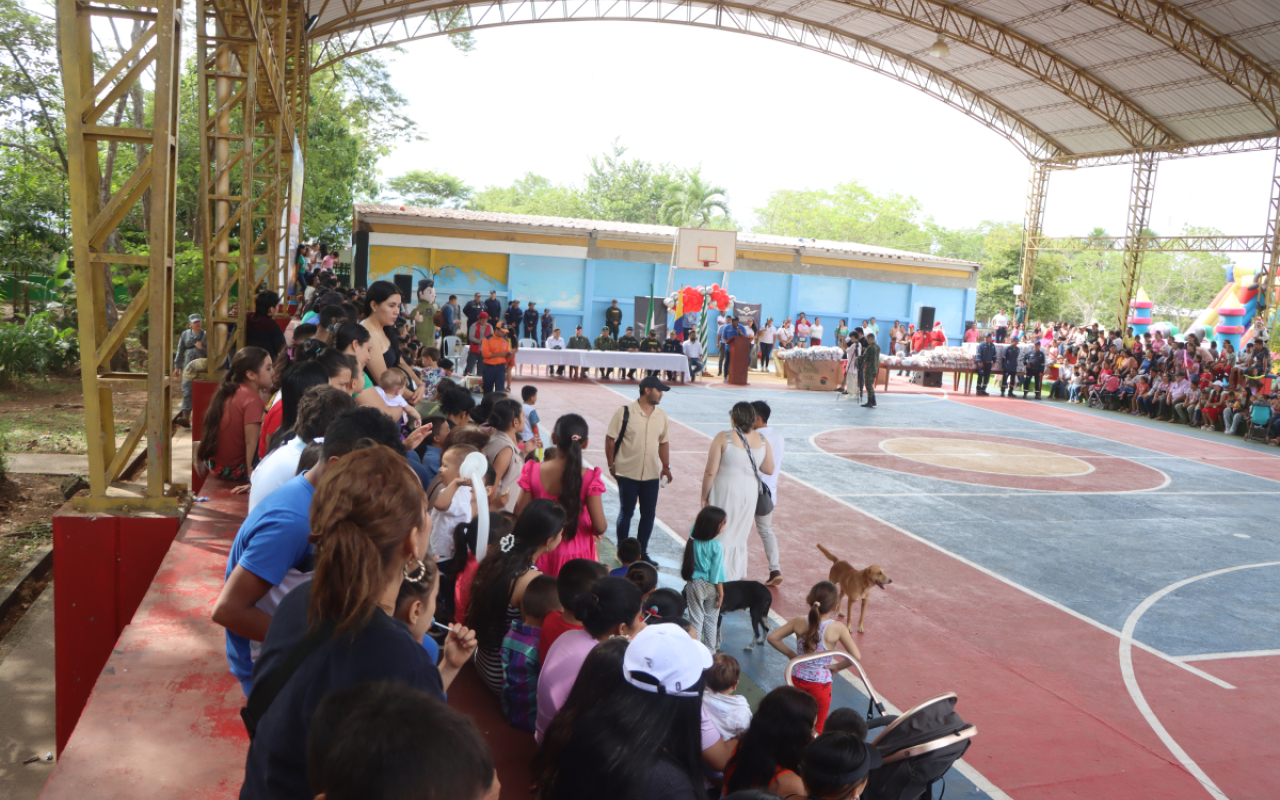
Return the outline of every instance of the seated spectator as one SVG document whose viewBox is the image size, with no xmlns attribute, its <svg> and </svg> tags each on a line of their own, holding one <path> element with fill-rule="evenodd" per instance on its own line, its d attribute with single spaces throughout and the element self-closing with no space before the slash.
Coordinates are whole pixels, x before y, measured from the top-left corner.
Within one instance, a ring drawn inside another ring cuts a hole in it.
<svg viewBox="0 0 1280 800">
<path fill-rule="evenodd" d="M 517 520 L 512 532 L 496 543 L 498 552 L 490 552 L 482 561 L 473 580 L 466 616 L 467 626 L 476 632 L 477 643 L 476 667 L 484 683 L 496 697 L 500 695 L 503 684 L 501 643 L 511 623 L 522 619 L 521 605 L 525 591 L 532 580 L 541 574 L 534 565 L 539 557 L 552 550 L 559 544 L 564 524 L 564 511 L 551 500 L 536 500 L 529 504 Z"/>
<path fill-rule="evenodd" d="M 549 797 L 552 793 L 552 778 L 559 755 L 575 730 L 582 715 L 621 689 L 626 684 L 622 668 L 624 655 L 630 641 L 623 637 L 615 637 L 599 644 L 591 650 L 584 662 L 563 705 L 548 727 L 531 767 L 534 797 Z"/>
<path fill-rule="evenodd" d="M 865 740 L 868 733 L 868 724 L 862 713 L 852 708 L 843 707 L 830 712 L 824 727 L 824 733 L 833 733 L 837 732 L 852 734 L 860 740 Z"/>
<path fill-rule="evenodd" d="M 428 609 L 433 606 L 439 578 L 432 560 L 425 558 L 431 523 L 424 514 L 420 484 L 399 453 L 389 447 L 373 446 L 347 455 L 329 467 L 317 488 L 311 522 L 317 552 L 314 580 L 290 594 L 280 606 L 263 647 L 291 654 L 296 646 L 313 650 L 289 675 L 283 656 L 272 670 L 257 674 L 255 693 L 250 696 L 247 722 L 255 733 L 249 747 L 241 798 L 311 798 L 306 771 L 307 741 L 318 704 L 327 694 L 368 681 L 396 683 L 424 691 L 439 702 L 460 668 L 475 652 L 475 635 L 457 626 L 448 635 L 439 669 L 404 623 L 388 615 L 380 605 L 383 597 L 396 594 L 404 578 L 430 585 Z"/>
<path fill-rule="evenodd" d="M 740 668 L 738 662 L 730 655 L 719 653 L 714 656 L 713 666 L 706 675 L 707 684 L 703 699 L 703 706 L 711 718 L 720 737 L 725 740 L 735 739 L 747 730 L 752 718 L 747 699 L 743 696 L 735 694 L 740 681 Z"/>
<path fill-rule="evenodd" d="M 414 797 L 466 800 L 497 800 L 500 786 L 487 745 L 473 723 L 465 716 L 445 706 L 426 693 L 400 684 L 366 682 L 330 694 L 318 707 L 305 748 L 310 796 L 322 796 L 328 800 L 404 800 L 410 786 Z"/>
<path fill-rule="evenodd" d="M 299 474 L 298 463 L 304 448 L 318 438 L 323 440 L 326 429 L 340 413 L 356 408 L 355 403 L 349 394 L 328 384 L 322 384 L 308 389 L 298 404 L 297 414 L 292 437 L 272 451 L 262 460 L 252 474 L 248 511 L 252 512 L 261 501 L 278 488 Z"/>
<path fill-rule="evenodd" d="M 265 350 L 255 347 L 246 347 L 237 352 L 211 400 L 203 419 L 202 436 L 196 451 L 197 470 L 203 475 L 211 474 L 223 480 L 246 482 L 251 476 L 265 408 L 263 395 L 272 385 L 273 358 Z M 236 493 L 247 492 L 251 487 L 247 483 L 232 490 Z"/>
<path fill-rule="evenodd" d="M 277 606 L 294 587 L 307 582 L 314 567 L 309 513 L 317 487 L 333 463 L 368 443 L 399 447 L 398 433 L 387 419 L 371 410 L 354 409 L 339 414 L 328 427 L 317 466 L 289 480 L 261 501 L 243 522 L 231 546 L 222 589 L 213 607 L 212 621 L 226 628 L 226 652 L 232 674 L 239 680 L 247 697 L 254 683 L 253 675 L 260 645 L 264 641 Z"/>
<path fill-rule="evenodd" d="M 606 576 L 593 585 L 590 591 L 578 598 L 573 610 L 584 629 L 569 631 L 560 636 L 549 650 L 538 685 L 536 738 L 541 741 L 548 725 L 563 704 L 587 655 L 598 642 L 615 635 L 634 635 L 645 627 L 641 614 L 641 599 L 639 589 L 628 580 Z"/>
<path fill-rule="evenodd" d="M 755 788 L 766 789 L 784 797 L 794 794 L 805 796 L 807 792 L 798 773 L 804 751 L 813 740 L 817 723 L 818 703 L 811 695 L 792 687 L 782 686 L 773 690 L 762 700 L 726 769 L 726 792 Z"/>
<path fill-rule="evenodd" d="M 560 610 L 555 579 L 548 575 L 541 575 L 531 581 L 525 592 L 522 607 L 522 620 L 511 623 L 511 628 L 504 637 L 502 645 L 502 660 L 504 679 L 501 700 L 504 716 L 513 727 L 532 733 L 535 727 L 538 680 L 541 664 L 537 646 L 544 619 L 549 615 Z"/>
<path fill-rule="evenodd" d="M 560 636 L 569 631 L 582 629 L 582 625 L 575 615 L 573 611 L 579 599 L 590 592 L 593 585 L 608 574 L 605 566 L 596 561 L 585 559 L 573 559 L 563 564 L 557 577 L 557 593 L 562 610 L 557 614 L 551 614 L 544 621 L 538 644 L 541 663 L 545 663 L 551 647 Z"/>
<path fill-rule="evenodd" d="M 637 562 L 641 554 L 639 540 L 634 538 L 623 539 L 617 546 L 616 553 L 621 566 L 610 571 L 610 574 L 616 577 L 625 577 L 630 565 Z"/>
<path fill-rule="evenodd" d="M 647 599 L 657 587 L 658 575 L 656 568 L 651 564 L 644 561 L 639 561 L 629 566 L 625 577 L 637 585 L 641 591 L 643 598 Z"/>
<path fill-rule="evenodd" d="M 647 625 L 684 621 L 687 604 L 682 593 L 674 589 L 668 588 L 659 588 L 652 591 L 644 600 L 642 606 L 644 621 Z"/>
<path fill-rule="evenodd" d="M 879 749 L 850 733 L 831 732 L 820 735 L 806 748 L 800 766 L 800 775 L 807 790 L 807 797 L 817 800 L 846 800 L 860 796 L 868 783 L 870 771 L 881 766 L 883 762 Z"/>
<path fill-rule="evenodd" d="M 285 349 L 285 337 L 282 329 L 276 321 L 275 316 L 281 302 L 279 295 L 269 289 L 257 293 L 255 300 L 255 311 L 247 315 L 245 335 L 246 347 L 257 347 L 262 349 L 274 358 L 279 358 Z"/>
<path fill-rule="evenodd" d="M 470 596 L 472 583 L 479 564 L 476 557 L 478 530 L 477 518 L 473 518 L 470 522 L 458 525 L 455 529 L 454 538 L 455 544 L 452 568 L 449 577 L 442 576 L 442 586 L 452 583 L 454 587 L 454 603 L 450 608 L 451 613 L 442 613 L 438 603 L 437 618 L 446 623 L 451 619 L 459 625 L 465 624 L 465 618 Z M 515 516 L 504 512 L 490 511 L 488 551 L 492 551 L 497 543 L 512 532 Z M 456 554 L 465 553 L 465 558 Z"/>
<path fill-rule="evenodd" d="M 699 755 L 701 698 L 704 683 L 703 672 L 713 664 L 710 652 L 674 625 L 654 625 L 637 633 L 623 655 L 623 677 L 625 682 L 582 713 L 542 784 L 547 800 L 595 800 L 599 798 L 692 798 L 702 796 L 703 774 Z"/>
</svg>

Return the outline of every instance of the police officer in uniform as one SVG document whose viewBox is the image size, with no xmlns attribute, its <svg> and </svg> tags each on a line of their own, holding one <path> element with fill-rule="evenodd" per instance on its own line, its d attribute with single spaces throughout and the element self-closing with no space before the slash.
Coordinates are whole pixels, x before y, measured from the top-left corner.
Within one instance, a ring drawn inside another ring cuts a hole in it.
<svg viewBox="0 0 1280 800">
<path fill-rule="evenodd" d="M 978 345 L 976 357 L 978 365 L 977 376 L 977 388 L 976 393 L 981 396 L 988 396 L 987 388 L 992 369 L 997 359 L 997 350 L 993 342 L 993 334 L 987 333 L 983 342 Z"/>
<path fill-rule="evenodd" d="M 1026 398 L 1033 378 L 1034 379 L 1035 399 L 1041 399 L 1042 379 L 1046 363 L 1046 358 L 1038 339 L 1034 344 L 1034 350 L 1028 357 L 1026 363 L 1026 372 L 1023 382 L 1023 398 Z"/>
<path fill-rule="evenodd" d="M 616 340 L 618 337 L 620 326 L 623 316 L 622 310 L 617 306 L 618 300 L 612 300 L 611 305 L 605 312 L 605 317 L 606 325 L 612 337 Z"/>
<path fill-rule="evenodd" d="M 610 328 L 607 325 L 602 328 L 602 333 L 594 342 L 594 349 L 601 351 L 615 351 L 617 348 L 615 340 L 611 334 Z M 613 368 L 598 368 L 598 376 L 603 379 L 612 377 Z"/>
<path fill-rule="evenodd" d="M 633 327 L 628 327 L 624 335 L 617 339 L 617 350 L 620 352 L 638 352 L 640 348 L 640 341 L 633 334 Z M 634 379 L 636 370 L 632 369 L 626 371 L 625 377 L 628 379 Z"/>
<path fill-rule="evenodd" d="M 580 350 L 591 350 L 590 340 L 585 337 L 582 332 L 582 325 L 575 326 L 575 335 L 570 338 L 565 349 Z M 570 366 L 570 378 L 587 378 L 587 367 L 580 367 Z"/>
<path fill-rule="evenodd" d="M 1008 396 L 1012 397 L 1018 381 L 1018 370 L 1019 356 L 1018 339 L 1015 335 L 1004 350 L 1002 357 L 1003 374 L 1001 384 L 1001 395 L 1004 397 L 1007 389 Z"/>
</svg>

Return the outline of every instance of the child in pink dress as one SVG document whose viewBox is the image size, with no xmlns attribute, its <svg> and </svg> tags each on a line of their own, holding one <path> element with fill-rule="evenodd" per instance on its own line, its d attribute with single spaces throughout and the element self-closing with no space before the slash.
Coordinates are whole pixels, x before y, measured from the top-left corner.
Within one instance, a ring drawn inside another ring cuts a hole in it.
<svg viewBox="0 0 1280 800">
<path fill-rule="evenodd" d="M 576 414 L 565 414 L 557 420 L 552 436 L 557 450 L 556 459 L 546 462 L 526 461 L 517 483 L 521 490 L 515 509 L 517 516 L 531 500 L 547 498 L 559 502 L 566 512 L 566 527 L 561 544 L 554 550 L 538 559 L 535 566 L 541 573 L 555 577 L 564 563 L 575 558 L 597 560 L 596 540 L 607 528 L 601 497 L 606 490 L 599 468 L 587 470 L 582 467 L 582 452 L 588 445 L 588 428 L 584 419 Z M 548 484 L 559 493 L 547 491 Z"/>
</svg>

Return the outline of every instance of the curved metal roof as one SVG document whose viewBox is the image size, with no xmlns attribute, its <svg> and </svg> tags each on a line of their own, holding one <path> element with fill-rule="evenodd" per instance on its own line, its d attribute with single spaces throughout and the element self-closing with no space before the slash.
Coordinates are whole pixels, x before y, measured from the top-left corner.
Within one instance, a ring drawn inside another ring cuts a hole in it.
<svg viewBox="0 0 1280 800">
<path fill-rule="evenodd" d="M 590 20 L 632 20 L 717 28 L 768 38 L 819 51 L 890 76 L 948 103 L 991 127 L 1033 159 L 1065 159 L 1147 149 L 1171 150 L 1275 136 L 1280 128 L 1280 10 L 1276 0 L 828 0 L 765 0 L 737 3 L 696 0 L 517 0 L 501 3 L 458 0 L 307 0 L 308 13 L 320 17 L 311 38 L 321 44 L 314 66 L 320 68 L 347 55 L 448 33 L 507 25 Z M 951 52 L 941 60 L 928 54 L 940 34 Z"/>
</svg>

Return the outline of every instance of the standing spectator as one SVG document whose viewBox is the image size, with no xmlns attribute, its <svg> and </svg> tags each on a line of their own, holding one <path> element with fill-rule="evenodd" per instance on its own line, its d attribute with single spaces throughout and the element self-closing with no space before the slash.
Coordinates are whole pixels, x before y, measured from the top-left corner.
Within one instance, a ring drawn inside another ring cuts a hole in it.
<svg viewBox="0 0 1280 800">
<path fill-rule="evenodd" d="M 247 492 L 264 413 L 263 394 L 269 390 L 273 381 L 272 357 L 264 350 L 256 347 L 246 347 L 236 353 L 204 416 L 202 437 L 196 452 L 197 468 L 202 474 L 211 474 L 223 480 L 246 482 L 232 489 L 234 493 Z"/>
<path fill-rule="evenodd" d="M 551 313 L 550 309 L 546 308 L 543 313 L 540 320 L 542 339 L 544 343 L 551 335 L 555 328 L 555 318 Z"/>
<path fill-rule="evenodd" d="M 524 316 L 524 312 L 520 309 L 520 301 L 512 299 L 505 313 L 505 320 L 508 333 L 512 345 L 516 346 Z"/>
<path fill-rule="evenodd" d="M 760 479 L 769 489 L 776 508 L 778 500 L 778 485 L 785 448 L 785 440 L 781 433 L 768 426 L 772 408 L 764 401 L 753 401 L 751 404 L 757 414 L 753 426 L 754 430 L 767 442 L 774 461 L 774 471 L 768 474 L 760 473 Z M 772 526 L 772 510 L 767 516 L 755 515 L 756 528 L 762 542 L 770 572 L 765 584 L 769 586 L 777 586 L 783 582 L 777 545 Z"/>
<path fill-rule="evenodd" d="M 841 319 L 834 332 L 834 346 L 843 347 L 850 333 L 850 329 L 848 328 L 845 320 Z"/>
<path fill-rule="evenodd" d="M 987 388 L 992 370 L 997 358 L 997 353 L 992 334 L 988 333 L 982 343 L 978 345 L 976 356 L 978 366 L 977 373 L 977 395 L 984 396 L 988 395 Z"/>
<path fill-rule="evenodd" d="M 255 312 L 248 315 L 245 333 L 246 346 L 259 347 L 276 359 L 280 357 L 286 345 L 284 334 L 276 320 L 275 315 L 281 302 L 279 295 L 272 291 L 266 290 L 258 293 L 255 300 Z"/>
<path fill-rule="evenodd" d="M 484 303 L 483 310 L 488 313 L 491 320 L 495 322 L 502 317 L 503 308 L 499 299 L 498 299 L 496 290 L 490 290 L 489 297 Z"/>
<path fill-rule="evenodd" d="M 333 251 L 329 251 L 327 244 L 320 243 L 320 268 L 322 272 L 332 273 L 337 262 L 337 253 Z"/>
<path fill-rule="evenodd" d="M 763 371 L 769 371 L 771 354 L 779 331 L 773 326 L 773 318 L 769 317 L 761 327 L 757 337 L 759 345 L 759 368 Z"/>
<path fill-rule="evenodd" d="M 790 349 L 794 341 L 794 329 L 790 318 L 786 318 L 783 322 L 782 326 L 777 329 L 776 339 L 777 349 L 782 350 Z"/>
<path fill-rule="evenodd" d="M 725 568 L 727 581 L 743 580 L 747 572 L 747 543 L 754 518 L 763 474 L 772 474 L 775 470 L 769 443 L 753 428 L 757 412 L 749 402 L 737 402 L 730 411 L 731 429 L 717 434 L 712 440 L 702 481 L 701 506 L 714 505 L 724 510 L 727 516 L 726 526 L 720 537 L 725 553 Z"/>
<path fill-rule="evenodd" d="M 499 320 L 490 334 L 482 341 L 481 352 L 483 363 L 483 393 L 505 391 L 507 367 L 507 357 L 512 352 L 506 322 Z"/>
<path fill-rule="evenodd" d="M 1006 390 L 1009 397 L 1013 397 L 1013 392 L 1018 382 L 1019 354 L 1018 340 L 1016 335 L 1003 350 L 1002 357 L 1001 397 L 1006 396 Z"/>
<path fill-rule="evenodd" d="M 875 337 L 878 343 L 879 326 L 876 319 L 874 316 L 870 318 L 869 324 L 864 325 L 864 333 L 870 336 Z"/>
<path fill-rule="evenodd" d="M 539 340 L 539 315 L 535 308 L 536 304 L 534 301 L 530 301 L 527 308 L 523 314 L 523 337 L 538 342 Z"/>
<path fill-rule="evenodd" d="M 518 516 L 532 500 L 547 498 L 556 500 L 565 512 L 565 526 L 561 543 L 554 551 L 543 556 L 535 565 L 545 574 L 558 578 L 562 565 L 575 558 L 597 560 L 597 540 L 608 529 L 602 499 L 605 489 L 599 466 L 588 470 L 582 463 L 582 451 L 589 443 L 587 422 L 578 414 L 565 414 L 557 420 L 552 433 L 553 444 L 556 448 L 556 458 L 544 462 L 526 461 L 519 479 L 519 494 L 514 510 Z"/>
<path fill-rule="evenodd" d="M 575 333 L 568 342 L 567 349 L 586 351 L 591 350 L 590 341 L 583 335 L 581 324 L 575 327 Z M 587 368 L 570 365 L 570 379 L 587 378 Z"/>
<path fill-rule="evenodd" d="M 196 359 L 206 358 L 207 352 L 207 337 L 202 326 L 203 320 L 201 314 L 191 314 L 189 318 L 189 328 L 182 333 L 175 347 L 173 366 L 173 378 L 182 378 L 182 399 L 180 409 L 172 424 L 191 428 L 191 413 L 193 405 L 193 381 L 185 378 L 183 373 L 189 363 Z"/>
<path fill-rule="evenodd" d="M 492 336 L 492 329 L 487 312 L 481 311 L 478 316 L 476 322 L 468 328 L 468 352 L 466 364 L 463 374 L 468 375 L 473 374 L 473 369 L 479 371 L 482 360 L 482 348 L 484 340 Z"/>
<path fill-rule="evenodd" d="M 652 563 L 647 550 L 654 523 L 661 478 L 672 480 L 669 453 L 670 436 L 667 415 L 659 407 L 663 393 L 670 388 L 656 378 L 647 377 L 640 382 L 638 400 L 616 410 L 608 426 L 605 441 L 605 453 L 608 470 L 617 482 L 620 496 L 620 508 L 616 528 L 618 542 L 630 537 L 630 523 L 638 500 L 640 507 L 640 518 L 637 534 L 641 547 L 641 560 Z"/>
<path fill-rule="evenodd" d="M 821 346 L 824 333 L 824 326 L 821 325 L 820 317 L 815 317 L 812 324 L 809 329 L 810 346 L 813 347 Z"/>
<path fill-rule="evenodd" d="M 878 376 L 879 362 L 881 352 L 874 336 L 867 334 L 865 338 L 863 351 L 859 357 L 859 366 L 863 389 L 866 393 L 866 401 L 861 407 L 868 408 L 876 408 L 876 403 L 874 387 Z"/>
<path fill-rule="evenodd" d="M 466 330 L 470 330 L 476 323 L 481 313 L 487 313 L 485 309 L 484 304 L 481 300 L 481 294 L 477 291 L 472 299 L 463 307 L 462 312 L 466 320 Z"/>
<path fill-rule="evenodd" d="M 1028 308 L 1024 296 L 1020 296 L 1015 300 L 1014 321 L 1016 326 L 1020 328 L 1026 324 Z M 1093 328 L 1096 334 L 1097 326 L 1095 322 Z"/>
<path fill-rule="evenodd" d="M 566 349 L 566 345 L 559 328 L 555 328 L 547 332 L 544 346 L 550 350 L 562 350 Z M 565 365 L 561 364 L 554 368 L 557 375 L 562 377 L 564 375 Z M 547 371 L 549 376 L 553 368 L 549 366 Z"/>
<path fill-rule="evenodd" d="M 361 323 L 370 332 L 373 354 L 366 366 L 375 384 L 386 369 L 398 367 L 410 378 L 410 384 L 401 393 L 410 405 L 416 405 L 423 398 L 423 389 L 420 383 L 413 380 L 416 374 L 400 349 L 399 337 L 394 327 L 399 319 L 403 299 L 396 285 L 388 281 L 375 281 L 366 291 L 364 308 L 365 316 Z"/>
<path fill-rule="evenodd" d="M 795 325 L 795 338 L 796 346 L 802 348 L 806 348 L 810 346 L 811 323 L 807 319 L 803 313 L 798 315 Z"/>
<path fill-rule="evenodd" d="M 967 343 L 978 342 L 979 338 L 978 331 L 975 324 L 971 323 L 967 323 L 963 341 Z"/>
<path fill-rule="evenodd" d="M 930 349 L 938 347 L 946 346 L 947 342 L 947 337 L 943 325 L 941 321 L 935 321 L 932 332 L 929 335 L 929 342 L 928 346 Z"/>
<path fill-rule="evenodd" d="M 686 541 L 680 575 L 686 582 L 684 592 L 689 619 L 700 642 L 714 652 L 719 642 L 718 610 L 723 604 L 725 579 L 723 545 L 718 539 L 725 526 L 726 516 L 723 510 L 714 506 L 704 506 L 698 514 Z"/>
<path fill-rule="evenodd" d="M 718 373 L 719 377 L 724 377 L 726 363 L 729 359 L 730 349 L 730 341 L 739 337 L 746 335 L 745 329 L 740 325 L 737 316 L 730 316 L 718 330 L 717 336 L 720 355 Z"/>
<path fill-rule="evenodd" d="M 457 295 L 450 295 L 447 302 L 440 310 L 442 318 L 443 324 L 441 328 L 442 347 L 443 349 L 443 338 L 456 335 L 456 325 L 458 317 Z"/>
<path fill-rule="evenodd" d="M 695 379 L 705 370 L 705 365 L 702 359 L 703 355 L 702 346 L 698 339 L 695 331 L 682 345 L 683 351 L 689 362 L 691 378 Z"/>
<path fill-rule="evenodd" d="M 617 340 L 623 316 L 621 310 L 618 306 L 618 302 L 616 299 L 611 301 L 611 306 L 605 312 L 605 319 L 606 325 L 612 337 Z"/>
<path fill-rule="evenodd" d="M 998 313 L 991 318 L 991 326 L 995 329 L 994 334 L 994 343 L 1004 343 L 1007 337 L 1009 321 L 1005 308 L 1001 308 Z"/>
<path fill-rule="evenodd" d="M 601 351 L 608 352 L 615 351 L 617 347 L 616 339 L 611 335 L 609 327 L 607 325 L 602 328 L 602 333 L 593 343 L 594 349 Z M 598 376 L 602 379 L 612 378 L 613 368 L 598 367 L 597 372 Z M 583 368 L 585 373 L 587 368 Z"/>
<path fill-rule="evenodd" d="M 1026 372 L 1023 382 L 1023 398 L 1027 398 L 1028 390 L 1034 380 L 1035 399 L 1041 399 L 1042 387 L 1042 380 L 1046 362 L 1045 354 L 1041 349 L 1040 342 L 1035 340 L 1033 352 L 1029 355 L 1025 366 Z"/>
</svg>

